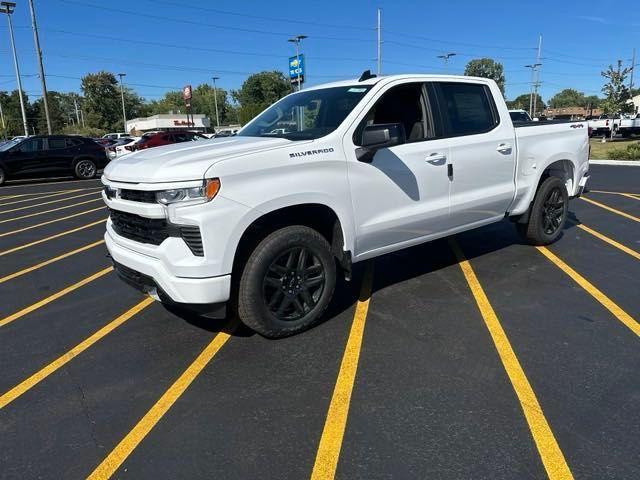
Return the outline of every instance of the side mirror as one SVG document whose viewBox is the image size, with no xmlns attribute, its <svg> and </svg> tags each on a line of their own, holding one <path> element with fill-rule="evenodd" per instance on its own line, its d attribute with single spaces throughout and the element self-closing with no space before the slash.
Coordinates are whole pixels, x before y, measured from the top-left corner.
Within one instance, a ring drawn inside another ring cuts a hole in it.
<svg viewBox="0 0 640 480">
<path fill-rule="evenodd" d="M 406 136 L 403 124 L 399 123 L 389 123 L 387 124 L 375 124 L 366 126 L 362 132 L 361 145 L 356 151 L 357 160 L 365 162 L 371 162 L 376 151 L 382 148 L 387 148 L 406 143 Z"/>
</svg>

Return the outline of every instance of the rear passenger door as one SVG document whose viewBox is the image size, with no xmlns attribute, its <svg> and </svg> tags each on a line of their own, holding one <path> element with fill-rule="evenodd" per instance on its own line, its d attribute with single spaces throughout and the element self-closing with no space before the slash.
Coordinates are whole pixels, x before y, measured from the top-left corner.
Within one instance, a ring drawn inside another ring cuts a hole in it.
<svg viewBox="0 0 640 480">
<path fill-rule="evenodd" d="M 43 168 L 54 170 L 70 169 L 70 163 L 69 156 L 72 155 L 69 148 L 68 149 L 67 139 L 63 137 L 50 137 L 46 139 L 46 149 L 43 156 Z"/>
<path fill-rule="evenodd" d="M 486 83 L 459 82 L 436 82 L 431 85 L 435 92 L 445 136 L 449 138 L 451 186 L 450 203 L 451 224 L 455 227 L 485 222 L 504 215 L 513 198 L 515 189 L 514 176 L 516 159 L 515 152 L 515 132 L 510 121 L 501 121 L 500 114 L 509 115 L 506 111 L 500 113 L 492 95 L 501 95 L 498 90 L 493 91 Z"/>
</svg>

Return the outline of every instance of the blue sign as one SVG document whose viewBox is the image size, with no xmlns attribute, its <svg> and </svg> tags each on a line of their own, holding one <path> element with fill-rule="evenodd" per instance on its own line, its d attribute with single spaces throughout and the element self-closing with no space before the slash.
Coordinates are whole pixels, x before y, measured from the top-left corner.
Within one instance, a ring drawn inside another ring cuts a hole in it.
<svg viewBox="0 0 640 480">
<path fill-rule="evenodd" d="M 299 77 L 302 84 L 304 82 L 305 70 L 304 54 L 300 54 L 298 57 L 294 56 L 289 58 L 289 69 L 290 79 L 292 83 L 297 83 Z"/>
</svg>

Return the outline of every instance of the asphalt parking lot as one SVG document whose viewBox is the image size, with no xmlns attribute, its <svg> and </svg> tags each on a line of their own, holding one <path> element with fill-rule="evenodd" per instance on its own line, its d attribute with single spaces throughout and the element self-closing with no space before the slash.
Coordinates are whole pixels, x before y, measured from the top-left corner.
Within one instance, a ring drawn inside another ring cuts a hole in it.
<svg viewBox="0 0 640 480">
<path fill-rule="evenodd" d="M 341 282 L 325 322 L 313 330 L 291 338 L 269 342 L 234 322 L 177 316 L 123 284 L 111 270 L 102 239 L 107 212 L 99 196 L 100 181 L 10 182 L 0 190 L 0 478 L 47 478 L 341 478 L 640 479 L 640 340 L 640 167 L 591 166 L 590 193 L 570 203 L 571 219 L 560 241 L 546 249 L 522 245 L 508 221 L 380 258 L 357 268 L 352 282 Z"/>
</svg>

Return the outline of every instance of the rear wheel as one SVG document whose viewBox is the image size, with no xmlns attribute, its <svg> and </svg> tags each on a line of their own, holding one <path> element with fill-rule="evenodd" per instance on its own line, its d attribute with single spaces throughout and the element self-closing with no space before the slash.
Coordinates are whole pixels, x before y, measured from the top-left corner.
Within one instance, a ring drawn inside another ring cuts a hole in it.
<svg viewBox="0 0 640 480">
<path fill-rule="evenodd" d="M 527 223 L 520 223 L 516 224 L 519 233 L 527 242 L 533 245 L 547 245 L 553 243 L 561 236 L 568 210 L 568 196 L 565 185 L 558 177 L 549 177 L 542 183 L 537 192 L 533 203 L 531 207 L 530 216 Z"/>
<path fill-rule="evenodd" d="M 79 179 L 90 179 L 94 178 L 97 172 L 97 168 L 95 163 L 89 159 L 80 159 L 76 164 L 74 168 L 74 175 Z"/>
<path fill-rule="evenodd" d="M 238 314 L 243 323 L 265 337 L 276 338 L 287 336 L 306 330 L 317 323 L 331 300 L 336 282 L 336 265 L 327 240 L 315 230 L 304 226 L 290 226 L 275 231 L 262 240 L 249 257 L 244 267 L 239 285 L 238 296 Z"/>
</svg>

